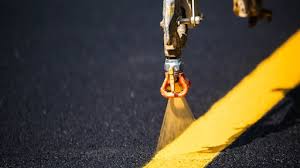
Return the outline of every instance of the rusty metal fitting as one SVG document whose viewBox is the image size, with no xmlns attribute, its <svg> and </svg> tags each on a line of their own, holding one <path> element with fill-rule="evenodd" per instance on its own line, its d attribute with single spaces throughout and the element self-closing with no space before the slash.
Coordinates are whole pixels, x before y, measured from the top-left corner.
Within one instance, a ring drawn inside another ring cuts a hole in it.
<svg viewBox="0 0 300 168">
<path fill-rule="evenodd" d="M 165 61 L 164 68 L 165 72 L 167 72 L 171 69 L 169 68 L 173 68 L 174 72 L 176 75 L 176 77 L 178 73 L 179 74 L 181 72 L 183 72 L 183 62 L 181 58 L 166 58 Z"/>
</svg>

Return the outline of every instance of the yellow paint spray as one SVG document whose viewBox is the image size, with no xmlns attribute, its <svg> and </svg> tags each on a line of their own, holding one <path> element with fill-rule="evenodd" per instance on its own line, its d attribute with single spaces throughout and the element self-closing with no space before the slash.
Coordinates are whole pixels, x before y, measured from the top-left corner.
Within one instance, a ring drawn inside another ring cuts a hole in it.
<svg viewBox="0 0 300 168">
<path fill-rule="evenodd" d="M 195 119 L 185 98 L 183 97 L 179 97 L 181 98 L 169 98 L 167 106 L 165 112 L 164 119 L 162 124 L 159 138 L 156 150 L 157 152 L 171 142 L 181 134 Z"/>
</svg>

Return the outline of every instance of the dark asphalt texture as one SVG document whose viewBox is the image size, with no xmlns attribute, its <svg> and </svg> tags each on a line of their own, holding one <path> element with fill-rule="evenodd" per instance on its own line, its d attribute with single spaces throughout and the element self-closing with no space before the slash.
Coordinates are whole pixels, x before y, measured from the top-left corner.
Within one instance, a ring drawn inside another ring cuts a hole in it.
<svg viewBox="0 0 300 168">
<path fill-rule="evenodd" d="M 0 167 L 140 167 L 150 160 L 155 148 L 166 103 L 158 91 L 163 79 L 163 62 L 162 33 L 158 25 L 161 19 L 162 1 L 140 0 L 123 1 L 77 0 L 23 0 L 0 1 L 0 159 Z M 273 11 L 273 23 L 260 22 L 254 29 L 247 28 L 247 21 L 233 16 L 231 1 L 206 0 L 199 3 L 206 20 L 196 29 L 190 32 L 187 46 L 184 51 L 185 72 L 193 84 L 187 98 L 196 117 L 200 116 L 215 102 L 222 97 L 258 64 L 269 55 L 300 27 L 300 0 L 278 0 L 266 1 L 265 6 Z M 212 162 L 208 167 L 300 167 L 300 124 L 299 111 L 300 93 L 299 88 L 293 91 L 260 122 L 254 126 Z"/>
</svg>

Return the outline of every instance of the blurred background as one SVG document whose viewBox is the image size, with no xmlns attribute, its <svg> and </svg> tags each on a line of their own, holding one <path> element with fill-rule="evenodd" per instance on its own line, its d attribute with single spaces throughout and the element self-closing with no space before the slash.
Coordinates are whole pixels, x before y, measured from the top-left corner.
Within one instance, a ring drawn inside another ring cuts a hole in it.
<svg viewBox="0 0 300 168">
<path fill-rule="evenodd" d="M 140 167 L 150 159 L 155 149 L 166 104 L 166 100 L 158 92 L 164 77 L 163 68 L 164 59 L 163 50 L 163 34 L 159 26 L 162 15 L 162 1 L 141 0 L 121 1 L 81 0 L 26 0 L 0 1 L 0 156 L 0 167 Z M 232 11 L 232 1 L 202 0 L 199 7 L 206 18 L 198 28 L 189 32 L 187 45 L 183 52 L 185 64 L 185 72 L 192 82 L 192 86 L 187 98 L 194 114 L 198 117 L 208 110 L 213 103 L 222 97 L 246 75 L 254 69 L 256 65 L 268 56 L 300 27 L 300 0 L 266 0 L 263 6 L 273 11 L 273 20 L 270 24 L 262 21 L 254 28 L 248 28 L 247 20 L 235 17 Z M 288 153 L 283 158 L 291 158 Z M 270 150 L 270 158 L 273 152 L 279 151 Z M 262 140 L 261 147 L 265 146 Z"/>
</svg>

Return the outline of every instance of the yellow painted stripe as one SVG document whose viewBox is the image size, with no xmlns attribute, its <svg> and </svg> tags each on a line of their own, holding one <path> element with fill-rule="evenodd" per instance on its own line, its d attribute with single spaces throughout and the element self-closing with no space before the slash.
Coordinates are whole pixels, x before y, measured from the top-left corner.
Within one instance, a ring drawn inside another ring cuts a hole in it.
<svg viewBox="0 0 300 168">
<path fill-rule="evenodd" d="M 294 88 L 300 83 L 300 31 L 298 31 L 284 44 L 279 48 L 269 57 L 257 66 L 256 69 L 247 76 L 224 97 L 212 106 L 206 114 L 202 116 L 193 123 L 176 139 L 156 154 L 152 160 L 144 167 L 149 168 L 162 168 L 166 167 L 170 168 L 183 167 L 204 167 L 216 157 L 222 150 L 228 146 L 250 126 L 257 122 L 260 119 L 275 105 L 283 98 L 285 94 L 284 90 Z"/>
</svg>

